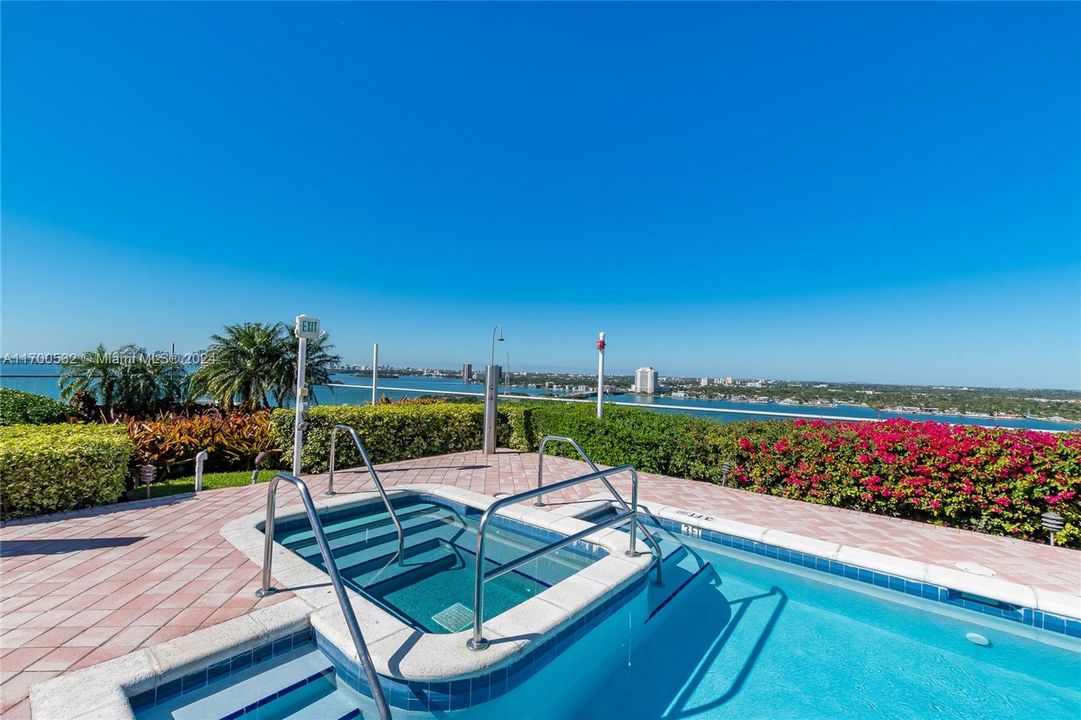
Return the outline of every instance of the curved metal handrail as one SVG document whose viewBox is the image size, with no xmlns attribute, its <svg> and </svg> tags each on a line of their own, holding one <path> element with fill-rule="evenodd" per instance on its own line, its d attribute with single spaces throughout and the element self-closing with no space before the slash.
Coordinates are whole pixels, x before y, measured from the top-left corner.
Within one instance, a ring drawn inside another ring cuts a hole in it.
<svg viewBox="0 0 1081 720">
<path fill-rule="evenodd" d="M 277 591 L 271 584 L 271 574 L 275 513 L 276 492 L 279 481 L 283 480 L 295 486 L 301 496 L 327 571 L 370 687 L 381 720 L 391 720 L 390 710 L 355 615 L 344 586 L 330 547 L 307 486 L 301 478 L 279 471 L 271 481 L 268 488 L 267 513 L 264 529 L 265 536 L 262 587 L 256 594 L 262 598 Z"/>
<path fill-rule="evenodd" d="M 539 456 L 538 475 L 538 489 L 543 486 L 543 472 L 544 450 L 546 445 L 549 441 L 566 443 L 571 445 L 594 472 L 600 472 L 599 468 L 592 460 L 576 440 L 567 436 L 547 435 L 541 439 L 538 451 Z M 636 514 L 636 522 L 643 534 L 643 539 L 649 546 L 657 567 L 657 574 L 656 581 L 659 585 L 662 581 L 662 553 L 659 542 Z M 625 512 L 631 511 L 626 502 L 613 486 L 606 476 L 601 476 L 601 480 L 617 502 Z M 543 495 L 538 495 L 534 503 L 534 507 L 544 507 Z"/>
<path fill-rule="evenodd" d="M 328 488 L 326 495 L 330 496 L 334 495 L 334 477 L 336 457 L 336 438 L 339 431 L 346 431 L 352 438 L 370 474 L 380 496 L 398 533 L 398 545 L 397 558 L 399 563 L 404 560 L 404 552 L 405 540 L 403 528 L 395 512 L 375 469 L 363 444 L 354 428 L 347 425 L 335 425 L 331 433 L 329 464 Z"/>
<path fill-rule="evenodd" d="M 483 650 L 490 644 L 483 636 L 482 630 L 484 615 L 484 583 L 509 572 L 524 564 L 607 527 L 630 522 L 629 547 L 625 554 L 636 558 L 637 498 L 638 478 L 633 466 L 624 465 L 561 481 L 544 488 L 537 488 L 499 499 L 492 503 L 483 514 L 478 526 L 474 594 L 474 620 L 472 637 L 467 641 L 467 647 L 472 650 Z M 504 563 L 488 572 L 484 573 L 486 531 L 489 523 L 500 508 L 538 496 L 546 491 L 557 491 L 622 472 L 630 472 L 632 479 L 632 494 L 631 505 L 627 512 L 568 536 L 562 538 L 509 562 Z"/>
</svg>

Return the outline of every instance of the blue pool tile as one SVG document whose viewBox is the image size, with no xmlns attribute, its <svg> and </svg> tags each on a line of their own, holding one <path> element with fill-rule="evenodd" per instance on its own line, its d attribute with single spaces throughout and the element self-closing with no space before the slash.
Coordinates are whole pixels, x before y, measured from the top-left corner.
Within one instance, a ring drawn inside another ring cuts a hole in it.
<svg viewBox="0 0 1081 720">
<path fill-rule="evenodd" d="M 204 667 L 204 669 L 190 674 L 183 677 L 182 682 L 182 692 L 187 693 L 203 687 L 207 684 L 207 671 Z"/>
<path fill-rule="evenodd" d="M 179 696 L 182 691 L 182 678 L 177 679 L 161 684 L 157 688 L 156 699 L 156 703 L 161 704 Z"/>
<path fill-rule="evenodd" d="M 872 571 L 865 569 L 861 568 L 857 568 L 857 579 L 861 582 L 869 584 L 873 582 L 873 575 Z"/>
<path fill-rule="evenodd" d="M 273 645 L 268 643 L 269 644 L 262 645 L 253 649 L 252 656 L 253 663 L 256 664 L 267 660 L 273 655 Z"/>
<path fill-rule="evenodd" d="M 475 678 L 471 681 L 470 692 L 470 702 L 474 705 L 486 702 L 490 699 L 490 676 L 486 675 L 482 677 Z"/>
<path fill-rule="evenodd" d="M 277 640 L 273 644 L 273 655 L 279 655 L 292 650 L 292 637 L 288 636 Z"/>
<path fill-rule="evenodd" d="M 882 573 L 877 572 L 873 572 L 872 575 L 874 585 L 880 587 L 888 587 L 889 580 L 888 576 Z"/>
<path fill-rule="evenodd" d="M 831 560 L 829 563 L 829 568 L 830 574 L 837 576 L 844 576 L 844 564 L 836 561 Z"/>
<path fill-rule="evenodd" d="M 844 577 L 849 579 L 858 580 L 858 570 L 855 566 L 844 564 Z"/>
<path fill-rule="evenodd" d="M 1081 621 L 1067 618 L 1065 621 L 1065 633 L 1070 636 L 1075 637 L 1081 637 Z"/>
<path fill-rule="evenodd" d="M 923 598 L 934 600 L 939 600 L 939 595 L 938 589 L 936 586 L 928 584 L 923 584 L 921 587 L 921 593 Z"/>
<path fill-rule="evenodd" d="M 905 579 L 895 576 L 889 576 L 889 580 L 888 585 L 889 589 L 900 592 L 904 592 L 905 588 Z"/>
<path fill-rule="evenodd" d="M 1044 615 L 1043 625 L 1044 629 L 1054 632 L 1062 633 L 1066 633 L 1066 625 L 1065 618 L 1055 615 L 1046 612 Z"/>
<path fill-rule="evenodd" d="M 207 682 L 212 683 L 228 676 L 230 673 L 231 660 L 227 660 L 211 665 L 207 670 Z"/>
<path fill-rule="evenodd" d="M 244 670 L 250 667 L 253 663 L 251 650 L 250 650 L 234 656 L 231 660 L 231 673 L 236 673 Z"/>
<path fill-rule="evenodd" d="M 136 713 L 154 706 L 155 702 L 156 689 L 152 689 L 133 696 L 128 700 L 134 712 Z"/>
<path fill-rule="evenodd" d="M 819 571 L 828 572 L 829 570 L 829 561 L 826 559 L 818 557 L 815 557 L 815 569 Z"/>
</svg>

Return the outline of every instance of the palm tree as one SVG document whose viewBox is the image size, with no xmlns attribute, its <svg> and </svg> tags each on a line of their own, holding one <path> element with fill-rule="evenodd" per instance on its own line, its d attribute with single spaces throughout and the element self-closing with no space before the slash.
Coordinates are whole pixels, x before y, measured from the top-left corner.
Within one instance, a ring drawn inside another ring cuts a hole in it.
<svg viewBox="0 0 1081 720">
<path fill-rule="evenodd" d="M 187 371 L 171 358 L 164 360 L 150 356 L 145 349 L 131 344 L 123 346 L 114 352 L 108 351 L 102 343 L 97 348 L 63 364 L 60 381 L 62 398 L 69 400 L 79 392 L 95 397 L 106 418 L 113 419 L 115 411 L 143 415 L 152 414 L 182 399 L 187 382 Z"/>
<path fill-rule="evenodd" d="M 82 354 L 75 359 L 62 363 L 60 382 L 61 397 L 68 401 L 77 393 L 85 393 L 95 398 L 106 416 L 111 417 L 118 390 L 120 371 L 120 366 L 113 354 L 109 353 L 103 344 L 99 344 L 96 349 Z"/>
<path fill-rule="evenodd" d="M 296 342 L 285 323 L 261 323 L 255 322 L 226 326 L 223 333 L 212 336 L 207 361 L 193 377 L 193 392 L 207 394 L 216 402 L 227 407 L 238 405 L 246 409 L 271 406 L 271 396 L 279 408 L 292 397 L 297 359 Z M 317 384 L 328 382 L 331 367 L 340 361 L 339 357 L 330 353 L 331 346 L 325 333 L 321 338 L 309 341 L 306 367 L 310 383 Z"/>
<path fill-rule="evenodd" d="M 331 353 L 334 346 L 330 343 L 328 334 L 324 332 L 320 337 L 308 340 L 306 352 L 306 382 L 312 388 L 311 393 L 312 400 L 317 400 L 313 386 L 328 384 L 331 380 L 331 372 L 341 361 L 341 357 Z M 279 408 L 282 407 L 286 400 L 294 399 L 298 349 L 296 341 L 288 342 L 288 349 L 281 367 L 281 372 L 272 390 Z"/>
</svg>

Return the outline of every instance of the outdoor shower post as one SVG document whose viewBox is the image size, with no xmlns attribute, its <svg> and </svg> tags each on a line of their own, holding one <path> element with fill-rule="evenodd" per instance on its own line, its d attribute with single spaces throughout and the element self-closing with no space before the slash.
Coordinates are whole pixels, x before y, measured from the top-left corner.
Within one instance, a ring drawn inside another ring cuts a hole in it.
<svg viewBox="0 0 1081 720">
<path fill-rule="evenodd" d="M 483 453 L 488 454 L 495 454 L 497 446 L 497 414 L 498 380 L 501 369 L 499 365 L 491 364 L 487 367 L 486 377 Z"/>
</svg>

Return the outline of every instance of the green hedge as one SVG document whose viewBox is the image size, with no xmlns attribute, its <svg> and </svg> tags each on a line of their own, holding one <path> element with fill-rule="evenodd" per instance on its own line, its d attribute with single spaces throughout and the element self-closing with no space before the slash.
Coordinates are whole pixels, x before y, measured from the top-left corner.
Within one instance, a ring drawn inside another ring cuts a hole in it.
<svg viewBox="0 0 1081 720">
<path fill-rule="evenodd" d="M 36 424 L 64 423 L 73 413 L 68 406 L 51 398 L 38 394 L 21 391 L 8 388 L 0 388 L 0 426 L 23 424 Z"/>
<path fill-rule="evenodd" d="M 518 409 L 524 448 L 534 450 L 544 434 L 573 436 L 598 464 L 631 464 L 641 471 L 728 485 L 760 493 L 1001 535 L 1047 541 L 1039 515 L 1050 510 L 1060 513 L 1068 523 L 1057 539 L 1060 544 L 1081 548 L 1081 432 L 1051 433 L 892 419 L 884 422 L 756 421 L 721 423 L 711 420 L 622 407 L 607 407 L 603 420 L 597 420 L 593 406 L 522 403 Z M 550 446 L 553 453 L 576 458 L 574 450 L 563 444 Z M 726 478 L 722 468 L 726 462 L 731 467 Z"/>
<path fill-rule="evenodd" d="M 382 404 L 362 406 L 316 406 L 305 415 L 308 423 L 302 454 L 302 471 L 306 473 L 325 472 L 328 467 L 330 432 L 336 424 L 350 425 L 356 429 L 374 463 L 383 463 L 478 449 L 483 445 L 483 406 L 478 403 L 439 403 L 435 404 Z M 292 456 L 294 412 L 290 410 L 277 410 L 271 416 L 272 433 L 281 449 L 281 467 L 290 465 Z M 518 427 L 523 424 L 524 411 L 519 408 L 501 412 L 499 443 L 504 446 L 516 441 L 519 447 L 525 448 L 525 438 L 514 438 L 510 417 L 516 417 Z M 353 467 L 362 463 L 359 454 L 346 434 L 339 433 L 338 467 Z"/>
<path fill-rule="evenodd" d="M 1052 509 L 1066 518 L 1067 528 L 1057 537 L 1061 544 L 1081 547 L 1081 432 L 1057 434 L 895 419 L 883 422 L 744 421 L 728 423 L 668 413 L 612 406 L 599 421 L 592 405 L 510 401 L 500 404 L 500 446 L 533 452 L 545 434 L 573 436 L 600 465 L 630 464 L 641 471 L 727 485 L 748 491 L 1007 536 L 1046 541 L 1039 515 Z M 339 423 L 355 426 L 376 462 L 387 462 L 481 448 L 484 410 L 480 404 L 326 406 L 311 410 L 303 461 L 303 472 L 326 471 L 330 428 Z M 280 410 L 272 420 L 286 463 L 291 455 L 293 413 Z M 342 466 L 360 464 L 355 451 L 343 443 Z M 554 454 L 577 457 L 568 445 L 549 446 Z"/>
<path fill-rule="evenodd" d="M 9 519 L 94 506 L 118 501 L 124 490 L 124 479 L 132 452 L 132 445 L 123 426 L 103 425 L 17 425 L 0 428 L 0 465 L 3 475 L 3 492 L 0 498 L 0 518 Z"/>
</svg>

